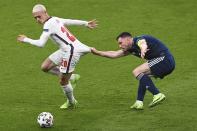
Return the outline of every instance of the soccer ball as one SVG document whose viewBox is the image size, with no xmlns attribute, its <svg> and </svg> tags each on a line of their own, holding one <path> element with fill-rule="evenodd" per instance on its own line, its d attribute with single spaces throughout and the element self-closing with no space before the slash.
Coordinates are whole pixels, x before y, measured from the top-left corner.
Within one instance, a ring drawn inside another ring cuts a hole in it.
<svg viewBox="0 0 197 131">
<path fill-rule="evenodd" d="M 53 115 L 51 113 L 47 112 L 43 112 L 39 114 L 37 120 L 37 121 L 40 126 L 40 127 L 47 128 L 52 126 L 53 124 Z"/>
</svg>

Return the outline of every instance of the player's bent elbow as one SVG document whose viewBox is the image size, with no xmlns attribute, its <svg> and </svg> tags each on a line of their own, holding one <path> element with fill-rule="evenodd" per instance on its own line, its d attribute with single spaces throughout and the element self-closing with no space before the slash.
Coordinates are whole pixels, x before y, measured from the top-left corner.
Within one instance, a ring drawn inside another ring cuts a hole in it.
<svg viewBox="0 0 197 131">
<path fill-rule="evenodd" d="M 48 72 L 49 70 L 49 68 L 44 64 L 41 65 L 41 70 L 44 72 Z"/>
</svg>

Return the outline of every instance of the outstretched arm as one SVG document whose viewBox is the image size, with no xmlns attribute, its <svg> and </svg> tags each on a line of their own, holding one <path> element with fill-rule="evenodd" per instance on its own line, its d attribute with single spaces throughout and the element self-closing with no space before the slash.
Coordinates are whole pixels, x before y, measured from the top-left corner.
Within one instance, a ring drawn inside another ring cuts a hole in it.
<svg viewBox="0 0 197 131">
<path fill-rule="evenodd" d="M 65 25 L 80 25 L 85 26 L 91 29 L 96 28 L 98 24 L 97 23 L 96 19 L 89 21 L 76 20 L 68 19 L 64 19 L 60 18 L 60 19 L 64 24 Z"/>
<path fill-rule="evenodd" d="M 34 40 L 30 38 L 26 37 L 28 36 L 22 35 L 18 35 L 17 40 L 17 41 L 22 42 L 30 43 L 30 44 L 40 47 L 44 47 L 44 46 L 46 43 L 49 37 L 48 33 L 45 32 L 44 31 L 40 37 L 40 39 L 36 40 Z"/>
<path fill-rule="evenodd" d="M 110 51 L 100 51 L 96 49 L 93 47 L 92 46 L 91 51 L 92 53 L 99 56 L 110 58 L 117 58 L 128 55 L 128 53 L 123 51 L 124 50 Z"/>
</svg>

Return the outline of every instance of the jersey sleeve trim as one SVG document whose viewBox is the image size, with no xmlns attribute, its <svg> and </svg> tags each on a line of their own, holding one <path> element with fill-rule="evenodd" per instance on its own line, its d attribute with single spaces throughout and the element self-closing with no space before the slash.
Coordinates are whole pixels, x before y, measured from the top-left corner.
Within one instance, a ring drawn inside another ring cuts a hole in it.
<svg viewBox="0 0 197 131">
<path fill-rule="evenodd" d="M 137 46 L 141 48 L 141 45 L 143 41 L 141 40 L 146 40 L 142 37 L 138 37 L 136 40 L 136 44 L 139 45 Z"/>
</svg>

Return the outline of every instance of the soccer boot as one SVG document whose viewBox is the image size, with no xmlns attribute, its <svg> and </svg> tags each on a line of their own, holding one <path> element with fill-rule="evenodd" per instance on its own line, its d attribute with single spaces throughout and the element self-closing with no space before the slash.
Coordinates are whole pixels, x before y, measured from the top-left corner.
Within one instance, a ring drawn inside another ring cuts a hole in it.
<svg viewBox="0 0 197 131">
<path fill-rule="evenodd" d="M 142 110 L 143 108 L 143 101 L 136 100 L 136 102 L 130 107 L 131 109 Z"/>
<path fill-rule="evenodd" d="M 149 105 L 149 107 L 153 107 L 158 104 L 165 100 L 165 95 L 161 93 L 157 93 L 159 94 L 153 96 L 153 100 Z"/>
<path fill-rule="evenodd" d="M 67 103 L 66 101 L 62 106 L 61 104 L 60 109 L 72 109 L 77 108 L 78 103 L 77 100 L 74 100 L 73 103 L 70 103 L 67 99 Z"/>
<path fill-rule="evenodd" d="M 77 84 L 77 82 L 80 78 L 80 75 L 78 74 L 73 74 L 73 78 L 72 76 L 70 80 L 69 80 L 73 88 L 75 88 Z"/>
</svg>

